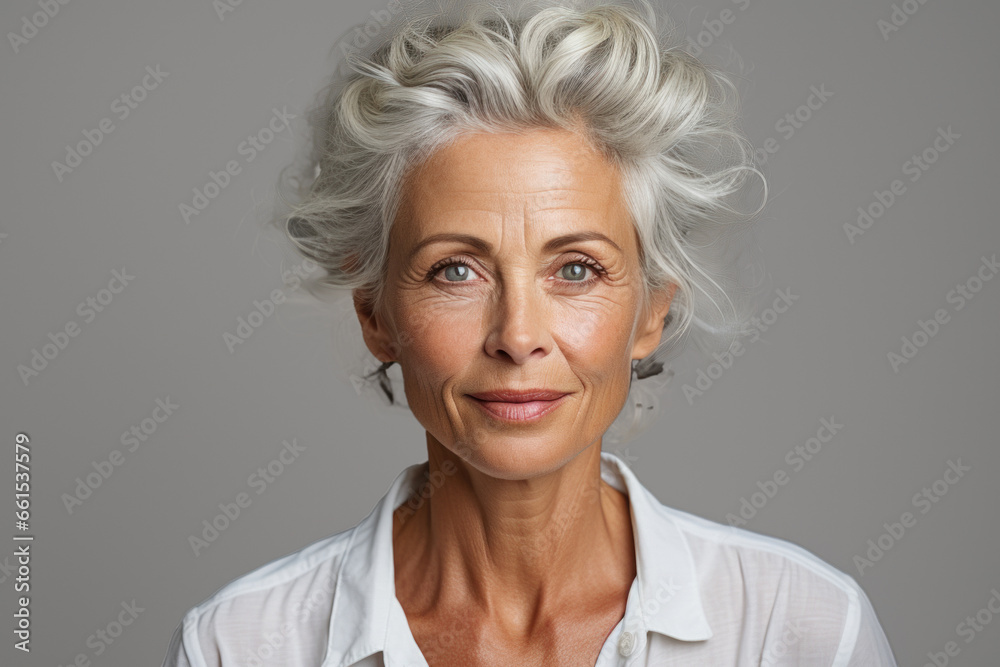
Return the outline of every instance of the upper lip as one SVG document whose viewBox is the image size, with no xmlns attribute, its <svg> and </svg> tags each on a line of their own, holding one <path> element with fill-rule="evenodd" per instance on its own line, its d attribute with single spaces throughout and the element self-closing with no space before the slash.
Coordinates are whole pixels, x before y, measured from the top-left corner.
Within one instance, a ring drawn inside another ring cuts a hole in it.
<svg viewBox="0 0 1000 667">
<path fill-rule="evenodd" d="M 507 402 L 517 403 L 541 400 L 555 400 L 569 393 L 565 392 L 538 388 L 520 390 L 504 389 L 474 393 L 469 395 L 477 399 L 486 401 Z"/>
</svg>

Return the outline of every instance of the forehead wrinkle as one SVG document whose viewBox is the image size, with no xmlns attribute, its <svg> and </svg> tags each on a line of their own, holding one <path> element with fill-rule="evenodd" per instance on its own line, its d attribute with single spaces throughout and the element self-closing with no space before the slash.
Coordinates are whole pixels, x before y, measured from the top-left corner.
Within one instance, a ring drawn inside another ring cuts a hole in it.
<svg viewBox="0 0 1000 667">
<path fill-rule="evenodd" d="M 590 188 L 578 187 L 540 188 L 527 194 L 527 200 L 533 204 L 536 210 L 560 209 L 571 210 L 581 210 L 601 212 L 606 211 L 613 206 L 614 193 L 611 188 L 594 187 L 592 180 Z"/>
<path fill-rule="evenodd" d="M 614 187 L 587 187 L 588 184 L 613 185 L 619 183 L 614 170 L 588 160 L 589 154 L 581 148 L 570 148 L 568 155 L 553 156 L 531 152 L 514 160 L 505 151 L 500 159 L 476 162 L 476 168 L 469 170 L 462 160 L 444 159 L 446 151 L 428 162 L 445 171 L 436 178 L 423 169 L 414 180 L 418 181 L 416 209 L 425 215 L 418 215 L 418 233 L 432 231 L 434 217 L 440 216 L 458 227 L 457 232 L 486 231 L 498 221 L 501 246 L 520 235 L 520 246 L 528 245 L 528 235 L 571 233 L 581 226 L 588 227 L 597 222 L 604 222 L 597 226 L 613 237 L 619 228 L 608 216 L 617 212 Z M 529 165 L 530 178 L 524 175 L 523 165 Z M 515 211 L 521 207 L 520 219 Z M 550 143 L 543 137 L 539 143 Z"/>
</svg>

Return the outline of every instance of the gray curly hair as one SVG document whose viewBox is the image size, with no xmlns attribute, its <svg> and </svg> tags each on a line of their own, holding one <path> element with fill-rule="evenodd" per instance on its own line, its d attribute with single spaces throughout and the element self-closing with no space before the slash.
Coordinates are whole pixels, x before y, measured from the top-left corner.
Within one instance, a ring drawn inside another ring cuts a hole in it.
<svg viewBox="0 0 1000 667">
<path fill-rule="evenodd" d="M 438 149 L 464 133 L 517 131 L 535 127 L 561 128 L 582 134 L 621 174 L 625 200 L 640 241 L 644 305 L 648 305 L 654 291 L 677 285 L 658 349 L 633 367 L 636 378 L 655 377 L 689 334 L 705 352 L 729 348 L 745 331 L 754 303 L 736 280 L 734 249 L 741 252 L 749 246 L 741 241 L 760 208 L 746 213 L 739 206 L 751 173 L 760 177 L 766 201 L 766 180 L 753 164 L 753 149 L 738 128 L 738 93 L 732 81 L 721 69 L 700 61 L 672 42 L 674 26 L 645 0 L 616 4 L 555 0 L 503 1 L 442 4 L 421 14 L 416 5 L 393 4 L 394 25 L 380 28 L 366 55 L 354 47 L 343 57 L 350 74 L 336 73 L 307 116 L 311 135 L 304 163 L 285 168 L 281 181 L 292 185 L 291 197 L 280 197 L 287 207 L 275 220 L 300 252 L 325 270 L 309 286 L 361 291 L 376 309 L 383 298 L 389 236 L 407 175 Z M 625 434 L 611 439 L 620 441 L 642 430 L 659 407 L 649 390 L 643 399 L 626 402 Z M 379 382 L 392 401 L 384 364 Z M 286 171 L 300 169 L 286 182 Z"/>
</svg>

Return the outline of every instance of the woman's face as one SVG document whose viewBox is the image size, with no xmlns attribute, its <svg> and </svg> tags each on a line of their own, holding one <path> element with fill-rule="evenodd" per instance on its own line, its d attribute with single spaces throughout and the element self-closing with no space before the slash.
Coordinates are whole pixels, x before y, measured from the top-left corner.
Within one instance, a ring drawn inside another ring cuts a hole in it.
<svg viewBox="0 0 1000 667">
<path fill-rule="evenodd" d="M 574 133 L 557 129 L 535 129 L 523 133 L 466 135 L 436 153 L 408 178 L 401 207 L 391 234 L 385 299 L 379 312 L 371 314 L 358 307 L 366 342 L 376 358 L 399 361 L 409 407 L 431 436 L 485 474 L 504 479 L 524 479 L 555 470 L 601 438 L 627 399 L 632 360 L 643 358 L 657 347 L 672 293 L 658 295 L 648 314 L 641 313 L 641 283 L 638 239 L 621 198 L 618 172 Z M 481 400 L 472 395 L 490 391 L 542 389 L 561 398 L 527 402 Z"/>
</svg>

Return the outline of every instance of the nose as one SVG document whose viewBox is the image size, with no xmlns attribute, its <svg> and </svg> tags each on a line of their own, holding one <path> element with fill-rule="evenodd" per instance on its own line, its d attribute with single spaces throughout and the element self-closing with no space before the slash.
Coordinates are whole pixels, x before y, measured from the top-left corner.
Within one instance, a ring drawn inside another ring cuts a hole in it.
<svg viewBox="0 0 1000 667">
<path fill-rule="evenodd" d="M 544 358 L 552 349 L 552 340 L 543 296 L 533 280 L 506 281 L 501 288 L 500 298 L 492 305 L 492 312 L 488 314 L 491 324 L 485 343 L 486 351 L 491 357 L 523 365 L 533 357 Z"/>
</svg>

